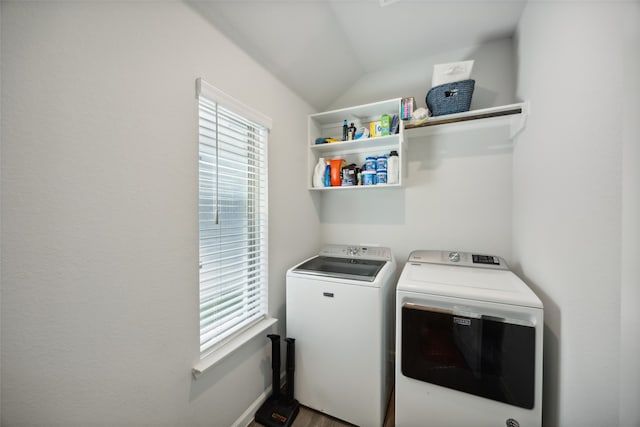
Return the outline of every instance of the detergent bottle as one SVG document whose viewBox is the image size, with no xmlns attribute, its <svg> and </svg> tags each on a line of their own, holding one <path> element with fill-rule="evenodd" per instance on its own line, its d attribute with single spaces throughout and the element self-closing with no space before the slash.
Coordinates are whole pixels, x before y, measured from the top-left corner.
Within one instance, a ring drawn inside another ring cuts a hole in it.
<svg viewBox="0 0 640 427">
<path fill-rule="evenodd" d="M 326 164 L 325 158 L 320 157 L 315 167 L 313 177 L 313 187 L 324 187 L 324 180 L 325 176 Z"/>
<path fill-rule="evenodd" d="M 329 162 L 330 166 L 330 186 L 342 186 L 342 174 L 341 170 L 345 159 L 339 158 L 335 159 L 331 159 Z"/>
</svg>

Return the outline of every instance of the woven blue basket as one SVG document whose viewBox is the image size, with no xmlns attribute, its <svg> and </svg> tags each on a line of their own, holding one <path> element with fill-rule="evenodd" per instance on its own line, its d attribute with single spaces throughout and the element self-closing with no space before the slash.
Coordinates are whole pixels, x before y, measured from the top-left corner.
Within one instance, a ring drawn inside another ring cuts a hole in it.
<svg viewBox="0 0 640 427">
<path fill-rule="evenodd" d="M 426 102 L 427 106 L 430 111 L 432 116 L 436 116 L 464 112 L 469 110 L 476 80 L 470 79 L 441 85 L 431 88 L 426 95 Z"/>
</svg>

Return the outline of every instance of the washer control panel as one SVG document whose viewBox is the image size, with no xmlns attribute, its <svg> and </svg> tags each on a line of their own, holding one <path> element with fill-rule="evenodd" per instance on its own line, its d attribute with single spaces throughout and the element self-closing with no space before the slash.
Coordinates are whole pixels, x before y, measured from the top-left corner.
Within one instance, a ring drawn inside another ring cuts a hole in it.
<svg viewBox="0 0 640 427">
<path fill-rule="evenodd" d="M 327 245 L 320 251 L 319 255 L 324 256 L 365 259 L 380 260 L 391 261 L 392 257 L 391 250 L 385 247 L 371 246 L 343 245 Z"/>
<path fill-rule="evenodd" d="M 487 268 L 509 270 L 505 260 L 497 256 L 454 251 L 420 250 L 412 251 L 407 262 L 420 263 L 426 263 L 452 265 L 471 267 Z"/>
</svg>

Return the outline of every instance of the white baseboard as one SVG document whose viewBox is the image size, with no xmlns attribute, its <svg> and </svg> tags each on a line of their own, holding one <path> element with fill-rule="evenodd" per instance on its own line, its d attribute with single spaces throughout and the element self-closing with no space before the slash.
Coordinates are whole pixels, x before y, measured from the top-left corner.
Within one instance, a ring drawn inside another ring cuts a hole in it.
<svg viewBox="0 0 640 427">
<path fill-rule="evenodd" d="M 255 413 L 271 394 L 272 388 L 270 385 L 265 391 L 258 396 L 258 397 L 245 411 L 232 425 L 231 427 L 248 427 L 254 420 Z M 281 373 L 281 385 L 285 385 L 285 373 Z"/>
</svg>

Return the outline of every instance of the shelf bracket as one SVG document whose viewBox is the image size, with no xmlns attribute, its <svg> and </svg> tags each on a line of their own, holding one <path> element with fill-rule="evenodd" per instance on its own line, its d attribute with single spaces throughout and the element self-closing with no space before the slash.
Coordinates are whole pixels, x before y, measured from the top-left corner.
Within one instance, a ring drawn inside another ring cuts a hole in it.
<svg viewBox="0 0 640 427">
<path fill-rule="evenodd" d="M 521 104 L 522 113 L 518 114 L 511 117 L 510 126 L 510 138 L 512 139 L 516 137 L 525 127 L 526 123 L 530 110 L 530 101 L 526 101 Z"/>
</svg>

